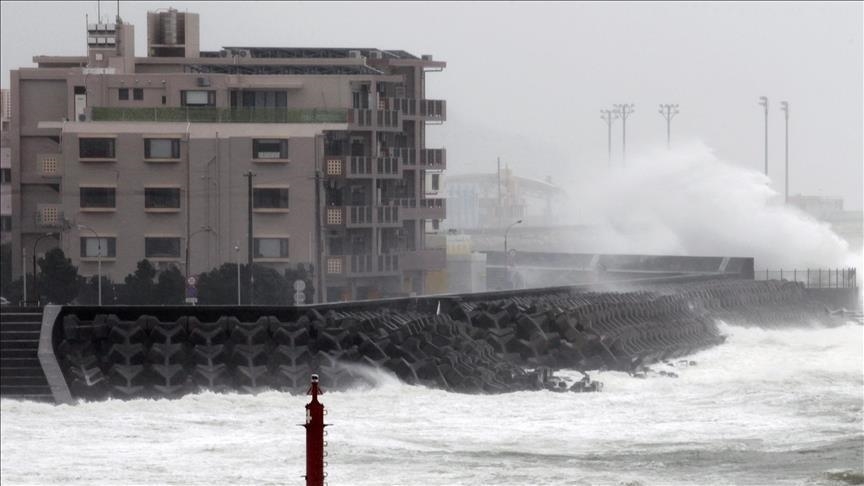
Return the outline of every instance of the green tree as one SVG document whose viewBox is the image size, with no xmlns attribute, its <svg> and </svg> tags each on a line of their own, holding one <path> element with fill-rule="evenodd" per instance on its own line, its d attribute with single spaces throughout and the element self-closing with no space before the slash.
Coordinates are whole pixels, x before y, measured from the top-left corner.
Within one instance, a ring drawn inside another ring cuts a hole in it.
<svg viewBox="0 0 864 486">
<path fill-rule="evenodd" d="M 156 285 L 154 282 L 156 275 L 156 271 L 152 264 L 146 258 L 137 263 L 137 268 L 135 272 L 126 276 L 124 280 L 124 285 L 120 292 L 119 299 L 121 304 L 130 305 L 147 305 L 155 302 L 155 291 Z"/>
<path fill-rule="evenodd" d="M 53 248 L 37 261 L 41 273 L 36 278 L 37 295 L 44 298 L 43 303 L 66 304 L 72 301 L 77 297 L 81 278 L 78 274 L 77 267 L 72 265 L 71 259 L 66 258 L 64 252 L 58 248 Z"/>
<path fill-rule="evenodd" d="M 185 299 L 185 279 L 183 275 L 177 267 L 173 265 L 170 268 L 159 273 L 155 289 L 155 301 L 151 303 L 163 305 L 179 305 L 184 303 Z"/>
<path fill-rule="evenodd" d="M 237 301 L 237 266 L 233 263 L 226 263 L 219 267 L 199 275 L 197 288 L 199 303 L 203 305 L 235 305 Z M 293 303 L 293 283 L 295 278 L 286 278 L 286 274 L 294 276 L 299 274 L 286 272 L 284 275 L 271 268 L 256 264 L 253 268 L 254 286 L 254 296 L 253 303 L 257 305 L 289 305 Z M 248 285 L 248 265 L 240 265 L 240 279 L 241 299 L 244 304 L 249 304 Z M 311 292 L 311 281 L 306 284 Z"/>
</svg>

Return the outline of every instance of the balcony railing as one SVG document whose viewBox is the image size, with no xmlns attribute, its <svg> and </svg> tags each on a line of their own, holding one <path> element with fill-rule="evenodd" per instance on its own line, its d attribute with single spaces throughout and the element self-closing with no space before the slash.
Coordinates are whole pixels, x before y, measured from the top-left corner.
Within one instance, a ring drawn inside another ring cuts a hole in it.
<svg viewBox="0 0 864 486">
<path fill-rule="evenodd" d="M 369 227 L 377 225 L 402 225 L 399 216 L 399 207 L 395 206 L 370 206 L 344 206 L 344 214 L 346 215 L 345 224 L 346 227 Z M 332 220 L 328 214 L 328 223 Z M 335 208 L 328 208 L 328 210 L 335 210 Z M 335 225 L 336 223 L 329 223 Z"/>
<path fill-rule="evenodd" d="M 344 109 L 295 109 L 273 108 L 243 109 L 207 107 L 168 107 L 138 108 L 94 107 L 92 111 L 92 120 L 97 121 L 165 122 L 249 123 L 344 123 L 348 122 L 349 111 Z"/>
<path fill-rule="evenodd" d="M 391 176 L 401 177 L 400 165 L 400 159 L 396 157 L 379 157 L 353 156 L 349 158 L 347 176 L 352 177 L 365 177 L 380 176 L 384 177 Z"/>
<path fill-rule="evenodd" d="M 381 98 L 378 105 L 382 109 L 395 110 L 405 116 L 418 116 L 432 120 L 446 120 L 446 100 L 423 99 L 409 98 Z"/>
<path fill-rule="evenodd" d="M 756 270 L 754 273 L 755 280 L 782 280 L 801 283 L 807 288 L 813 288 L 817 289 L 826 288 L 839 288 L 852 289 L 857 288 L 857 276 L 855 268 L 824 269 L 802 269 Z"/>
<path fill-rule="evenodd" d="M 398 111 L 392 110 L 379 110 L 357 109 L 352 109 L 348 111 L 347 122 L 360 127 L 369 127 L 401 129 L 401 120 Z"/>
<path fill-rule="evenodd" d="M 420 149 L 420 165 L 430 168 L 443 169 L 446 167 L 446 149 L 428 149 Z"/>
<path fill-rule="evenodd" d="M 400 270 L 398 254 L 368 254 L 364 255 L 330 255 L 326 257 L 327 275 L 362 276 L 369 276 L 389 274 L 398 274 Z"/>
</svg>

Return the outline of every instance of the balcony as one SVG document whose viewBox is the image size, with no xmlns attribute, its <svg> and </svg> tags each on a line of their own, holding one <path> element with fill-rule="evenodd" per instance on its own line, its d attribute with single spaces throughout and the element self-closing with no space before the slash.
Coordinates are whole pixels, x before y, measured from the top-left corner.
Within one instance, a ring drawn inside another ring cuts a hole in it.
<svg viewBox="0 0 864 486">
<path fill-rule="evenodd" d="M 446 267 L 446 249 L 423 249 L 409 252 L 404 252 L 400 254 L 400 261 L 401 269 L 406 271 L 417 270 L 426 270 L 424 271 L 440 270 Z"/>
<path fill-rule="evenodd" d="M 446 211 L 446 199 L 423 199 L 401 198 L 389 200 L 390 205 L 402 208 L 401 216 L 402 220 L 433 219 L 445 219 Z"/>
<path fill-rule="evenodd" d="M 419 164 L 422 168 L 431 169 L 442 170 L 446 169 L 446 149 L 440 148 L 441 149 L 427 148 L 419 150 Z"/>
<path fill-rule="evenodd" d="M 350 178 L 384 178 L 401 179 L 402 175 L 400 159 L 397 157 L 379 157 L 353 156 L 348 159 L 346 170 L 346 176 Z"/>
<path fill-rule="evenodd" d="M 402 130 L 400 115 L 398 111 L 390 110 L 350 109 L 347 113 L 347 122 L 351 129 L 374 129 L 382 131 L 391 131 L 398 132 Z"/>
<path fill-rule="evenodd" d="M 446 100 L 421 99 L 411 98 L 381 98 L 379 101 L 379 109 L 395 110 L 406 117 L 417 117 L 429 121 L 438 121 L 442 122 L 446 120 Z"/>
<path fill-rule="evenodd" d="M 399 215 L 399 207 L 395 206 L 346 206 L 342 207 L 327 207 L 326 223 L 330 226 L 340 226 L 344 224 L 345 228 L 397 227 L 402 225 Z"/>
<path fill-rule="evenodd" d="M 400 274 L 399 258 L 399 254 L 367 254 L 365 255 L 328 255 L 326 258 L 326 265 L 327 275 L 331 277 L 358 277 L 391 276 Z"/>
<path fill-rule="evenodd" d="M 207 107 L 164 107 L 142 108 L 92 107 L 92 121 L 160 122 L 249 123 L 344 123 L 349 122 L 350 111 L 343 109 L 297 109 L 275 108 L 244 109 Z"/>
</svg>

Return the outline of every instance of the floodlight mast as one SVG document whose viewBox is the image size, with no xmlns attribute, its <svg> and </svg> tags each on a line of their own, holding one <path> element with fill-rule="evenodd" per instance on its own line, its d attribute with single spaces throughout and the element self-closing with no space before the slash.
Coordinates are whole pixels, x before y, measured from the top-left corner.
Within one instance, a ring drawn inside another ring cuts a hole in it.
<svg viewBox="0 0 864 486">
<path fill-rule="evenodd" d="M 627 119 L 634 111 L 635 103 L 630 103 L 628 104 L 615 104 L 613 107 L 622 121 L 622 164 L 626 167 L 626 123 Z"/>
<path fill-rule="evenodd" d="M 667 133 L 667 149 L 671 149 L 671 122 L 672 118 L 679 113 L 678 104 L 659 104 L 659 113 L 663 116 L 666 121 Z"/>
</svg>

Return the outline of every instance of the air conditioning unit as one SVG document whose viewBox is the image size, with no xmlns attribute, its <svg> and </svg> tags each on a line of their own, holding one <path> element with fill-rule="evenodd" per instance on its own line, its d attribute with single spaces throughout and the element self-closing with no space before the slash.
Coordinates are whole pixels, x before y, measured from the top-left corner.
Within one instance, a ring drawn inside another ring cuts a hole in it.
<svg viewBox="0 0 864 486">
<path fill-rule="evenodd" d="M 370 57 L 373 59 L 382 59 L 383 55 L 384 54 L 380 51 L 376 50 L 370 52 Z"/>
<path fill-rule="evenodd" d="M 83 122 L 87 121 L 87 115 L 85 114 L 79 114 L 78 116 L 78 120 L 79 122 Z"/>
<path fill-rule="evenodd" d="M 197 80 L 197 86 L 200 87 L 209 87 L 210 85 L 209 79 L 204 77 L 198 77 Z"/>
<path fill-rule="evenodd" d="M 361 55 L 361 51 L 359 50 L 350 50 L 349 53 L 349 58 L 353 58 L 358 59 L 362 57 Z"/>
<path fill-rule="evenodd" d="M 239 49 L 234 52 L 234 54 L 240 57 L 251 57 L 251 54 L 249 50 L 245 49 Z"/>
<path fill-rule="evenodd" d="M 427 61 L 431 61 L 433 60 L 433 56 L 430 54 L 425 54 L 421 56 L 422 60 Z"/>
<path fill-rule="evenodd" d="M 219 57 L 225 58 L 229 56 L 229 51 L 224 49 L 219 52 Z"/>
</svg>

